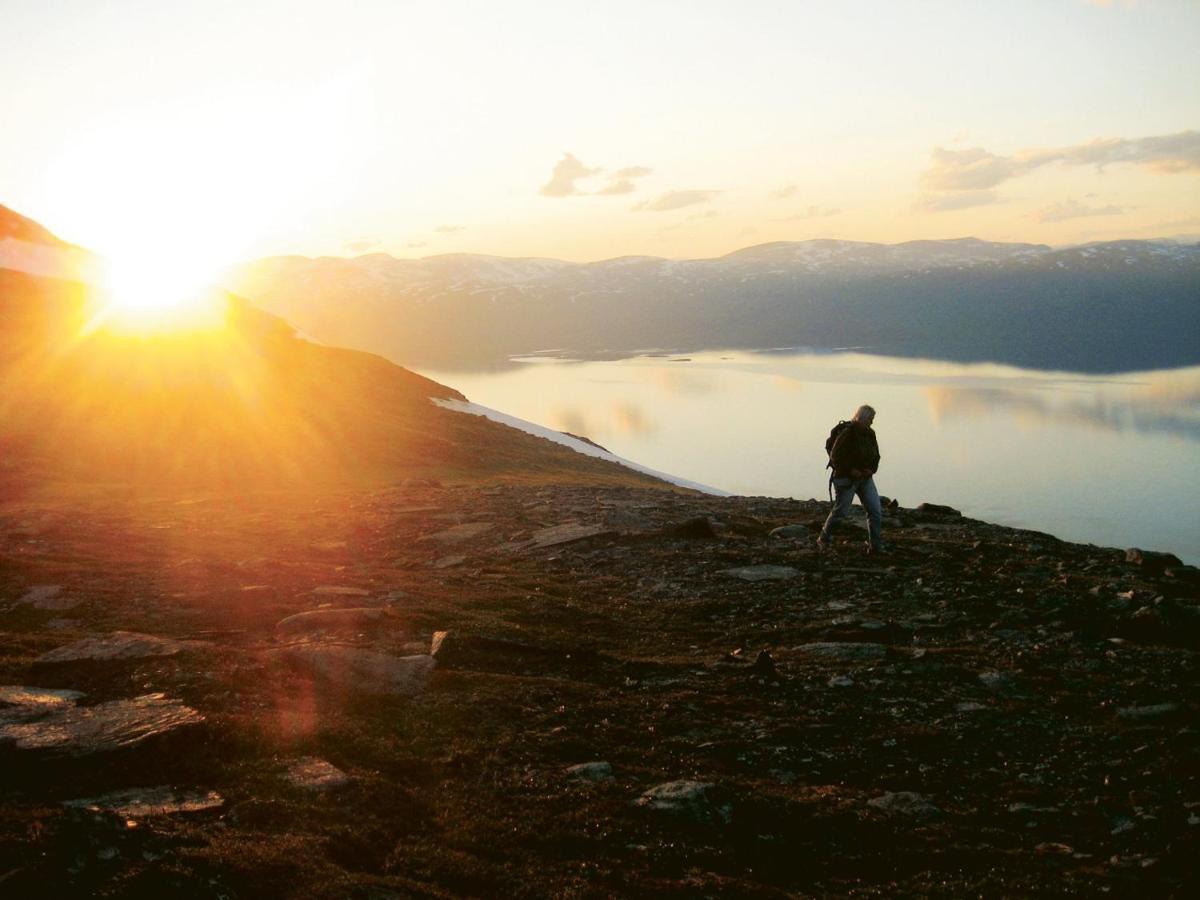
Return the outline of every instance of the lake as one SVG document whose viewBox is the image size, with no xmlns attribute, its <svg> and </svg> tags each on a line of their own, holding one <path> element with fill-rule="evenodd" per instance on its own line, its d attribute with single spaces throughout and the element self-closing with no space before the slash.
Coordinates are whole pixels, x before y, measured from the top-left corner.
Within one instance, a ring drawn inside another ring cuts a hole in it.
<svg viewBox="0 0 1200 900">
<path fill-rule="evenodd" d="M 704 352 L 680 356 L 649 355 L 610 361 L 575 361 L 546 356 L 522 358 L 490 373 L 422 370 L 422 374 L 462 391 L 470 400 L 546 426 L 590 438 L 614 453 L 650 467 L 739 494 L 805 498 L 827 496 L 824 443 L 830 428 L 865 402 L 875 407 L 882 461 L 876 481 L 881 493 L 911 507 L 925 501 L 950 505 L 977 519 L 1047 532 L 1071 541 L 1172 551 L 1191 564 L 1200 564 L 1200 367 L 1109 376 L 1093 376 L 876 356 L 863 353 Z"/>
</svg>

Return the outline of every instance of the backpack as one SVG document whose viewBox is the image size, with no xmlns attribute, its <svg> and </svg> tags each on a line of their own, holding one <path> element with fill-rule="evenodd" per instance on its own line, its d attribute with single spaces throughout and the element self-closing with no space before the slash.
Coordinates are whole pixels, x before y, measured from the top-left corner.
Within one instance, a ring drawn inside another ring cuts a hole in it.
<svg viewBox="0 0 1200 900">
<path fill-rule="evenodd" d="M 832 450 L 838 438 L 850 424 L 847 420 L 842 420 L 836 425 L 832 429 L 825 443 L 825 450 L 829 458 L 826 468 L 832 468 L 832 460 L 831 458 Z"/>
<path fill-rule="evenodd" d="M 838 439 L 850 424 L 847 420 L 843 420 L 833 427 L 825 444 L 825 449 L 828 457 L 826 468 L 831 469 L 829 479 L 828 486 L 830 502 L 833 503 L 833 483 L 834 475 L 832 469 L 832 451 Z"/>
</svg>

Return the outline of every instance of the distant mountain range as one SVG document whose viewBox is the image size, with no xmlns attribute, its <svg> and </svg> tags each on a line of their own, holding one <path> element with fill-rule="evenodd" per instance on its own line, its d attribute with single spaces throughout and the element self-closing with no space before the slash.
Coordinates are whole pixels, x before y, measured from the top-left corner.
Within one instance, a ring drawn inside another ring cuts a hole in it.
<svg viewBox="0 0 1200 900">
<path fill-rule="evenodd" d="M 1035 368 L 1101 373 L 1200 364 L 1200 244 L 1127 240 L 1056 249 L 1039 244 L 1000 243 L 964 238 L 894 244 L 825 240 L 762 244 L 712 259 L 676 260 L 638 256 L 588 263 L 461 254 L 406 260 L 378 254 L 347 258 L 273 257 L 237 267 L 226 274 L 225 284 L 325 342 L 371 350 L 408 365 L 483 367 L 513 355 L 549 350 L 587 357 L 620 356 L 643 350 L 758 349 L 790 347 L 817 349 L 860 348 L 878 353 L 962 361 L 993 361 Z"/>
<path fill-rule="evenodd" d="M 0 206 L 0 500 L 62 484 L 138 485 L 161 489 L 243 489 L 393 482 L 408 477 L 447 479 L 537 477 L 596 484 L 662 484 L 640 474 L 452 407 L 466 404 L 460 393 L 369 353 L 323 346 L 298 338 L 290 324 L 216 288 L 209 299 L 223 312 L 224 327 L 203 333 L 126 336 L 85 328 L 96 288 L 81 275 L 81 263 L 95 263 L 95 256 L 62 242 L 34 222 Z"/>
</svg>

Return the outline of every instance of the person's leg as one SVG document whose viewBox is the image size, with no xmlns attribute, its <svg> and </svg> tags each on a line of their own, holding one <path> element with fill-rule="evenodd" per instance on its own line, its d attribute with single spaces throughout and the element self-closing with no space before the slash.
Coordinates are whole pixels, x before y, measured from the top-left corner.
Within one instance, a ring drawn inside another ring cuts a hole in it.
<svg viewBox="0 0 1200 900">
<path fill-rule="evenodd" d="M 880 498 L 872 476 L 856 483 L 856 490 L 859 498 L 867 514 L 870 545 L 873 550 L 880 550 L 884 548 L 881 531 L 881 524 L 882 514 Z"/>
<path fill-rule="evenodd" d="M 850 479 L 835 478 L 833 482 L 833 486 L 835 494 L 832 508 L 821 531 L 820 540 L 827 544 L 831 539 L 833 526 L 837 520 L 847 515 L 853 502 L 855 491 L 854 482 Z"/>
</svg>

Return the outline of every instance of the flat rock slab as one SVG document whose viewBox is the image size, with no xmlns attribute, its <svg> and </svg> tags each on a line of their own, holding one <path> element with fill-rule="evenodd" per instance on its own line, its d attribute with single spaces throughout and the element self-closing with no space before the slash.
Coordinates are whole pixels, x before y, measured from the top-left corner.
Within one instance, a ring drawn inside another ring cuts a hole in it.
<svg viewBox="0 0 1200 900">
<path fill-rule="evenodd" d="M 800 574 L 798 570 L 792 567 L 772 565 L 754 565 L 721 570 L 721 574 L 751 582 L 792 579 Z"/>
<path fill-rule="evenodd" d="M 49 754 L 78 757 L 132 747 L 149 738 L 202 722 L 204 718 L 197 711 L 162 694 L 147 694 L 132 699 L 112 701 L 85 708 L 76 706 L 73 698 L 64 704 L 52 704 L 45 714 L 35 719 L 0 724 L 0 745 L 10 744 L 19 750 L 44 752 Z"/>
<path fill-rule="evenodd" d="M 1171 717 L 1182 710 L 1178 703 L 1167 702 L 1147 706 L 1119 708 L 1117 712 L 1117 718 L 1128 721 L 1152 721 Z"/>
<path fill-rule="evenodd" d="M 334 789 L 348 784 L 351 780 L 349 775 L 320 757 L 307 756 L 293 760 L 289 765 L 285 777 L 288 782 L 300 789 L 317 792 Z"/>
<path fill-rule="evenodd" d="M 603 761 L 596 761 L 569 766 L 565 771 L 568 776 L 580 780 L 597 782 L 613 780 L 613 768 L 610 763 Z"/>
<path fill-rule="evenodd" d="M 372 593 L 365 589 L 350 586 L 324 585 L 313 589 L 311 593 L 320 596 L 351 597 L 369 597 Z"/>
<path fill-rule="evenodd" d="M 40 664 L 46 664 L 82 661 L 107 661 L 171 656 L 188 649 L 204 646 L 203 642 L 191 641 L 178 641 L 157 636 L 133 632 L 118 631 L 106 636 L 90 637 L 52 650 L 39 657 L 36 662 Z"/>
<path fill-rule="evenodd" d="M 9 685 L 0 687 L 0 724 L 19 722 L 39 718 L 59 710 L 70 708 L 85 695 L 79 691 Z"/>
<path fill-rule="evenodd" d="M 877 660 L 885 658 L 887 654 L 887 648 L 884 644 L 865 642 L 816 642 L 801 645 L 796 649 L 810 655 L 837 660 L 860 661 Z"/>
<path fill-rule="evenodd" d="M 939 814 L 941 810 L 928 801 L 927 797 L 918 793 L 903 791 L 905 792 L 889 792 L 867 801 L 867 805 L 890 814 L 907 816 L 918 819 L 930 818 Z"/>
<path fill-rule="evenodd" d="M 795 539 L 806 538 L 810 536 L 810 531 L 807 525 L 801 524 L 790 524 L 772 529 L 769 533 L 769 537 L 782 539 L 789 538 Z"/>
<path fill-rule="evenodd" d="M 62 804 L 67 807 L 109 812 L 128 818 L 145 818 L 182 813 L 197 812 L 221 807 L 225 802 L 224 798 L 214 791 L 186 790 L 175 790 L 168 786 L 160 786 L 113 792 L 99 797 L 67 801 Z"/>
<path fill-rule="evenodd" d="M 681 780 L 658 785 L 648 790 L 634 801 L 635 805 L 659 812 L 705 824 L 715 825 L 728 824 L 732 819 L 732 805 L 716 800 L 716 785 L 687 780 Z"/>
<path fill-rule="evenodd" d="M 59 611 L 71 609 L 79 605 L 81 601 L 78 599 L 62 595 L 62 586 L 55 584 L 34 586 L 16 601 L 20 604 L 32 606 L 37 609 Z"/>
<path fill-rule="evenodd" d="M 379 608 L 340 608 L 305 611 L 285 618 L 276 625 L 276 633 L 282 636 L 320 632 L 341 631 L 357 631 L 379 626 L 387 617 L 385 611 Z"/>
<path fill-rule="evenodd" d="M 457 525 L 440 531 L 422 536 L 418 540 L 424 542 L 434 542 L 445 545 L 456 544 L 475 539 L 496 530 L 496 524 L 492 522 L 477 522 Z"/>
<path fill-rule="evenodd" d="M 414 696 L 425 690 L 436 662 L 433 656 L 426 654 L 398 657 L 354 647 L 324 644 L 296 644 L 274 651 L 286 662 L 334 688 L 376 695 Z"/>
<path fill-rule="evenodd" d="M 578 523 L 565 523 L 565 524 L 544 528 L 534 532 L 528 540 L 506 545 L 503 549 L 518 551 L 535 550 L 564 545 L 598 537 L 615 537 L 619 533 L 602 525 L 586 525 Z"/>
</svg>

